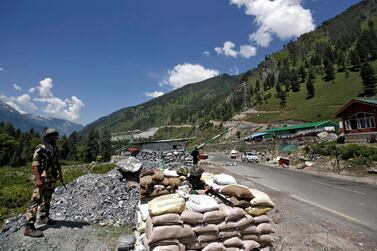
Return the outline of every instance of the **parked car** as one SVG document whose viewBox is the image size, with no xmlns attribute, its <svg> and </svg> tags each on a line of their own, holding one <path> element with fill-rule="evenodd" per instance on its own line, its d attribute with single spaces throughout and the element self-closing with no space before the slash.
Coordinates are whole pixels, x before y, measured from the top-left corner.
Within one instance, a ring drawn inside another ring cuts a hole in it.
<svg viewBox="0 0 377 251">
<path fill-rule="evenodd" d="M 259 160 L 259 156 L 256 153 L 252 152 L 247 152 L 243 153 L 242 157 L 242 161 L 247 162 L 253 162 L 258 163 L 260 159 Z"/>
</svg>

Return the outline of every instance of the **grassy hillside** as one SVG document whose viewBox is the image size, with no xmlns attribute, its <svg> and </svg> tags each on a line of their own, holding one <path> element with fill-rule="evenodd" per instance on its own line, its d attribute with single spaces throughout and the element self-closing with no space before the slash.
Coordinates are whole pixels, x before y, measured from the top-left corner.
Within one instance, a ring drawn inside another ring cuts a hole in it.
<svg viewBox="0 0 377 251">
<path fill-rule="evenodd" d="M 175 124 L 183 124 L 188 123 L 199 124 L 212 118 L 216 117 L 216 111 L 217 103 L 221 102 L 235 86 L 239 85 L 240 81 L 240 76 L 232 76 L 224 74 L 198 83 L 190 84 L 147 102 L 136 106 L 119 110 L 90 124 L 81 131 L 85 134 L 92 129 L 101 130 L 109 130 L 113 132 L 136 129 L 147 129 L 151 127 L 161 126 Z"/>
</svg>

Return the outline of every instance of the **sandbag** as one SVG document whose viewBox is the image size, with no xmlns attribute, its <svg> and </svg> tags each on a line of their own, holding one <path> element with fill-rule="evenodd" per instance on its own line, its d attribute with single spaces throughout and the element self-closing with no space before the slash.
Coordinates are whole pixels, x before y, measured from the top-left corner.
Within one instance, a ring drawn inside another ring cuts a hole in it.
<svg viewBox="0 0 377 251">
<path fill-rule="evenodd" d="M 237 183 L 234 177 L 223 173 L 219 174 L 218 174 L 213 177 L 213 181 L 217 184 L 220 185 L 226 185 L 237 184 Z"/>
<path fill-rule="evenodd" d="M 141 178 L 145 176 L 152 175 L 153 175 L 155 171 L 152 169 L 147 169 L 149 170 L 142 171 L 139 176 Z"/>
<path fill-rule="evenodd" d="M 233 196 L 229 199 L 235 207 L 245 208 L 250 207 L 250 202 L 245 200 L 240 200 L 238 199 L 234 196 Z"/>
<path fill-rule="evenodd" d="M 190 195 L 186 203 L 186 205 L 187 209 L 192 211 L 201 213 L 211 211 L 220 209 L 219 208 L 219 204 L 211 197 L 207 195 Z"/>
<path fill-rule="evenodd" d="M 256 189 L 249 189 L 251 193 L 252 193 L 254 197 L 250 202 L 251 206 L 268 206 L 272 207 L 276 206 L 274 204 L 268 195 L 265 193 Z"/>
<path fill-rule="evenodd" d="M 211 173 L 205 172 L 203 173 L 202 173 L 201 177 L 201 181 L 207 184 L 208 180 L 212 179 L 215 175 Z"/>
<path fill-rule="evenodd" d="M 206 224 L 204 225 L 196 225 L 192 226 L 193 232 L 198 234 L 209 233 L 209 232 L 214 233 L 218 233 L 219 229 L 218 229 L 217 225 L 213 224 Z"/>
<path fill-rule="evenodd" d="M 224 222 L 226 221 L 222 222 L 217 226 L 219 230 L 219 231 L 230 230 L 234 230 L 238 228 L 238 226 L 237 222 Z"/>
<path fill-rule="evenodd" d="M 152 176 L 152 179 L 156 182 L 158 183 L 163 181 L 164 179 L 164 174 L 159 170 L 157 170 L 157 172 L 156 170 Z"/>
<path fill-rule="evenodd" d="M 268 234 L 276 232 L 273 229 L 272 225 L 268 223 L 262 223 L 257 226 L 257 230 L 259 234 Z"/>
<path fill-rule="evenodd" d="M 253 240 L 258 242 L 259 240 L 259 239 L 258 235 L 254 234 L 242 234 L 241 238 L 243 239 L 241 240 Z"/>
<path fill-rule="evenodd" d="M 190 244 L 190 245 L 195 242 L 198 243 L 197 239 L 197 235 L 195 235 L 195 232 L 193 236 L 185 237 L 186 238 L 181 238 L 180 237 L 179 242 L 184 244 L 187 245 L 185 244 Z"/>
<path fill-rule="evenodd" d="M 241 237 L 241 234 L 236 230 L 228 230 L 224 231 L 220 231 L 219 233 L 219 236 L 222 240 L 225 239 L 236 237 Z"/>
<path fill-rule="evenodd" d="M 271 222 L 271 218 L 266 215 L 260 215 L 262 216 L 258 216 L 254 218 L 255 225 L 256 224 L 267 223 Z"/>
<path fill-rule="evenodd" d="M 272 210 L 273 208 L 269 206 L 255 206 L 253 207 L 249 207 L 245 209 L 244 210 L 250 215 L 255 217 L 258 216 L 263 215 Z"/>
<path fill-rule="evenodd" d="M 167 177 L 179 177 L 179 176 L 175 170 L 173 170 L 165 169 L 163 172 L 164 176 Z"/>
<path fill-rule="evenodd" d="M 247 226 L 255 224 L 254 223 L 254 218 L 251 216 L 247 214 L 246 215 L 246 216 L 238 221 L 237 222 L 238 228 L 242 228 Z"/>
<path fill-rule="evenodd" d="M 249 225 L 249 226 L 241 228 L 239 230 L 241 234 L 258 234 L 259 232 L 256 226 L 254 225 Z"/>
<path fill-rule="evenodd" d="M 224 212 L 220 210 L 214 210 L 216 211 L 205 212 L 203 216 L 203 222 L 208 223 L 214 223 L 216 224 L 220 222 L 224 221 L 225 217 L 226 216 Z"/>
<path fill-rule="evenodd" d="M 139 211 L 141 215 L 142 220 L 145 221 L 146 221 L 149 215 L 148 208 L 148 204 L 139 204 L 137 207 L 137 211 Z"/>
<path fill-rule="evenodd" d="M 205 233 L 198 235 L 198 239 L 197 237 L 199 243 L 211 242 L 216 241 L 220 239 L 218 233 Z"/>
<path fill-rule="evenodd" d="M 234 221 L 239 219 L 245 217 L 246 214 L 244 210 L 238 207 L 231 207 L 224 204 L 219 204 L 219 206 L 220 210 L 224 211 L 226 215 L 225 220 L 226 221 Z"/>
<path fill-rule="evenodd" d="M 226 251 L 243 251 L 243 249 L 232 247 L 226 247 Z"/>
<path fill-rule="evenodd" d="M 154 198 L 152 201 L 148 202 L 148 208 L 150 215 L 155 216 L 156 216 L 168 213 L 180 213 L 184 211 L 185 207 L 185 201 L 183 197 L 182 197 L 178 194 L 170 194 L 168 195 L 164 195 Z"/>
<path fill-rule="evenodd" d="M 193 242 L 185 244 L 184 244 L 186 248 L 186 250 L 201 250 L 209 244 L 210 243 L 200 243 L 197 241 Z"/>
<path fill-rule="evenodd" d="M 193 224 L 199 224 L 203 222 L 203 215 L 202 213 L 192 212 L 194 211 L 184 210 L 181 215 L 181 219 L 182 219 L 184 223 Z"/>
<path fill-rule="evenodd" d="M 184 251 L 185 249 L 183 245 L 183 249 L 180 245 L 167 245 L 165 246 L 158 246 L 150 250 L 155 251 Z"/>
<path fill-rule="evenodd" d="M 152 220 L 153 226 L 173 225 L 175 225 L 183 224 L 183 222 L 181 219 L 179 214 L 168 213 L 168 214 L 159 215 L 159 216 L 152 217 Z"/>
<path fill-rule="evenodd" d="M 260 246 L 261 245 L 257 242 L 253 240 L 244 240 L 243 242 L 244 246 L 244 250 L 247 251 L 253 251 L 254 249 L 258 249 Z"/>
<path fill-rule="evenodd" d="M 141 170 L 142 165 L 141 161 L 133 157 L 129 157 L 129 158 L 125 160 L 121 160 L 116 163 L 117 166 L 124 172 L 128 172 L 135 173 Z"/>
<path fill-rule="evenodd" d="M 164 195 L 170 194 L 170 192 L 166 189 L 157 191 L 155 190 L 151 193 L 150 193 L 149 197 L 158 197 Z"/>
<path fill-rule="evenodd" d="M 140 183 L 141 187 L 145 189 L 146 190 L 148 190 L 150 186 L 151 187 L 153 184 L 153 180 L 151 175 L 146 175 L 148 176 L 145 176 L 141 178 L 140 179 Z"/>
<path fill-rule="evenodd" d="M 226 250 L 225 246 L 221 243 L 214 242 L 216 243 L 212 243 L 208 244 L 204 249 L 203 247 L 203 251 L 226 251 Z"/>
<path fill-rule="evenodd" d="M 264 235 L 260 235 L 258 241 L 261 245 L 266 246 L 272 246 L 272 245 L 274 241 L 272 236 L 268 234 L 262 234 Z"/>
<path fill-rule="evenodd" d="M 227 239 L 223 241 L 223 245 L 226 247 L 238 247 L 242 248 L 243 247 L 243 243 L 241 239 L 238 237 L 233 237 L 228 239 Z"/>
<path fill-rule="evenodd" d="M 169 185 L 173 188 L 171 189 L 176 190 L 181 183 L 181 180 L 177 177 L 169 177 Z"/>
<path fill-rule="evenodd" d="M 223 195 L 230 197 L 234 196 L 235 197 L 240 200 L 244 200 L 249 201 L 253 199 L 254 197 L 248 187 L 241 185 L 237 185 L 227 185 L 223 187 L 220 191 Z"/>
<path fill-rule="evenodd" d="M 164 187 L 168 187 L 170 185 L 169 182 L 169 178 L 168 177 L 164 177 L 164 178 L 160 183 L 160 184 L 166 186 Z"/>
<path fill-rule="evenodd" d="M 146 234 L 149 244 L 163 240 L 169 239 L 173 239 L 189 237 L 194 235 L 193 231 L 189 225 L 180 225 L 162 226 L 152 227 L 150 226 L 151 222 L 152 221 L 148 219 L 147 221 Z"/>
</svg>

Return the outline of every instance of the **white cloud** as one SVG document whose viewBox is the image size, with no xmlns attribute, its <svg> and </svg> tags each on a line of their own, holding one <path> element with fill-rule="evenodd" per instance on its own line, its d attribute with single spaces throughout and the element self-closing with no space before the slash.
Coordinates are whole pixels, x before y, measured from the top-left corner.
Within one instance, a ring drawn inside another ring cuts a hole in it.
<svg viewBox="0 0 377 251">
<path fill-rule="evenodd" d="M 251 56 L 255 56 L 257 51 L 256 47 L 249 45 L 241 45 L 239 51 L 235 50 L 235 45 L 234 43 L 230 41 L 226 41 L 225 43 L 224 41 L 223 47 L 218 47 L 214 48 L 217 54 L 222 54 L 228 57 L 229 56 L 236 58 L 236 57 L 241 56 L 239 57 L 250 58 Z"/>
<path fill-rule="evenodd" d="M 239 70 L 237 66 L 234 66 L 229 69 L 230 74 L 234 75 L 238 75 L 240 71 Z"/>
<path fill-rule="evenodd" d="M 34 93 L 36 89 L 33 87 L 31 88 L 30 88 L 28 92 L 30 93 Z"/>
<path fill-rule="evenodd" d="M 14 89 L 18 91 L 21 91 L 22 89 L 20 86 L 15 83 L 14 82 L 13 87 Z"/>
<path fill-rule="evenodd" d="M 147 97 L 156 98 L 161 96 L 164 95 L 164 92 L 156 91 L 152 92 L 146 92 L 145 95 Z"/>
<path fill-rule="evenodd" d="M 214 50 L 219 54 L 223 54 L 228 57 L 228 56 L 233 57 L 237 57 L 238 55 L 238 53 L 235 49 L 234 51 L 235 45 L 234 43 L 230 41 L 226 41 L 225 43 L 224 41 L 223 47 L 216 47 Z"/>
<path fill-rule="evenodd" d="M 196 64 L 184 63 L 186 64 L 179 64 L 175 66 L 172 70 L 168 70 L 168 74 L 167 79 L 159 83 L 161 86 L 166 85 L 170 86 L 174 89 L 180 88 L 187 84 L 203 81 L 203 80 L 219 75 L 219 71 L 203 67 L 202 65 Z"/>
<path fill-rule="evenodd" d="M 203 50 L 202 55 L 206 56 L 210 56 L 210 52 L 208 51 L 204 51 Z"/>
<path fill-rule="evenodd" d="M 65 119 L 72 121 L 75 121 L 79 119 L 81 109 L 84 105 L 84 103 L 79 99 L 75 96 L 72 96 L 71 99 L 66 99 L 63 101 L 62 99 L 55 97 L 51 96 L 53 97 L 47 97 L 37 98 L 33 99 L 38 102 L 47 103 L 47 104 L 43 109 L 43 111 L 53 117 Z"/>
<path fill-rule="evenodd" d="M 28 94 L 24 94 L 16 98 L 17 102 L 24 107 L 26 107 L 33 110 L 37 110 L 38 109 L 35 105 L 31 100 L 31 98 Z"/>
<path fill-rule="evenodd" d="M 260 46 L 267 47 L 272 40 L 272 35 L 275 35 L 284 40 L 291 38 L 295 38 L 307 32 L 314 30 L 315 27 L 312 15 L 310 10 L 304 8 L 301 4 L 301 0 L 273 0 L 275 1 L 267 0 L 230 0 L 230 3 L 245 8 L 245 15 L 255 16 L 255 21 L 258 26 L 258 30 L 250 35 L 249 38 Z"/>
<path fill-rule="evenodd" d="M 27 112 L 20 107 L 17 103 L 17 99 L 13 97 L 8 97 L 2 94 L 0 94 L 0 100 L 1 100 L 16 110 L 22 114 L 27 114 Z"/>
<path fill-rule="evenodd" d="M 3 71 L 5 69 L 1 67 L 0 66 L 0 71 Z"/>
<path fill-rule="evenodd" d="M 254 46 L 246 45 L 242 45 L 241 47 L 240 45 L 240 50 L 239 54 L 240 56 L 245 58 L 249 58 L 256 55 L 256 51 L 257 51 L 255 47 Z"/>
<path fill-rule="evenodd" d="M 39 95 L 42 97 L 51 97 L 53 96 L 51 90 L 53 86 L 51 78 L 45 78 L 45 79 L 40 81 L 40 86 L 36 88 L 39 90 Z"/>
</svg>

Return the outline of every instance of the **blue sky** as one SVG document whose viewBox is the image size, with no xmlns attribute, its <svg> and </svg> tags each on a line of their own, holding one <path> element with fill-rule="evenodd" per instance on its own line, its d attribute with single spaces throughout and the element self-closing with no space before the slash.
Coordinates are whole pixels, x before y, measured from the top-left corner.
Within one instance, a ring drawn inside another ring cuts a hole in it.
<svg viewBox="0 0 377 251">
<path fill-rule="evenodd" d="M 183 1 L 171 0 L 127 1 L 123 0 L 103 1 L 54 1 L 0 0 L 0 98 L 22 111 L 48 116 L 59 117 L 84 124 L 89 123 L 118 109 L 138 104 L 191 82 L 195 82 L 222 73 L 234 74 L 243 72 L 254 67 L 267 55 L 282 48 L 284 44 L 306 31 L 310 31 L 326 20 L 337 15 L 359 1 L 353 0 L 277 0 L 273 3 L 268 0 L 199 0 Z"/>
</svg>

